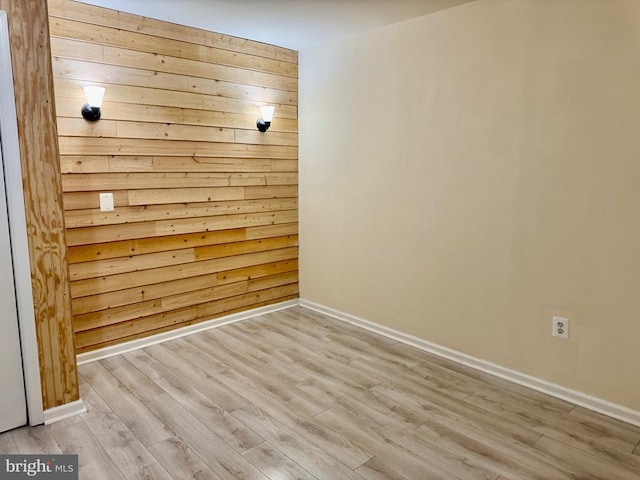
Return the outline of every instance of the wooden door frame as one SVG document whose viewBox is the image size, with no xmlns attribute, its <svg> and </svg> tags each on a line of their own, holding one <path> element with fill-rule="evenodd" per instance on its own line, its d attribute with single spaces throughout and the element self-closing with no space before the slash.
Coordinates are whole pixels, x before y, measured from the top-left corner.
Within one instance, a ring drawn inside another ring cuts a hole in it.
<svg viewBox="0 0 640 480">
<path fill-rule="evenodd" d="M 25 210 L 22 173 L 13 82 L 7 13 L 0 10 L 0 83 L 3 87 L 0 91 L 0 134 L 2 141 L 5 183 L 7 198 L 8 212 L 14 269 L 14 274 L 24 377 L 28 419 L 30 425 L 42 424 L 44 420 L 39 360 L 29 254 L 29 248 Z"/>
</svg>

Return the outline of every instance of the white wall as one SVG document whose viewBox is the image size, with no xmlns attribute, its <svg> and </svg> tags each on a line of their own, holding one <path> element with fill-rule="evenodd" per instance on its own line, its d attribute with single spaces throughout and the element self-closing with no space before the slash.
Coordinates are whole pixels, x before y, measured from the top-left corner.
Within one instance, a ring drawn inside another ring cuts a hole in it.
<svg viewBox="0 0 640 480">
<path fill-rule="evenodd" d="M 301 297 L 556 383 L 640 410 L 640 170 L 640 2 L 629 0 L 480 0 L 300 54 L 300 161 Z M 567 341 L 551 338 L 551 319 L 554 314 L 570 318 L 571 338 Z"/>
</svg>

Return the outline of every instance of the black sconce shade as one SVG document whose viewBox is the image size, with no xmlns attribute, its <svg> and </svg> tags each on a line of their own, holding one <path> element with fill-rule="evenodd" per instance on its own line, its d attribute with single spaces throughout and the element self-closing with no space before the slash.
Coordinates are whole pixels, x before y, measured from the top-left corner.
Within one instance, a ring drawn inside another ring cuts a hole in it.
<svg viewBox="0 0 640 480">
<path fill-rule="evenodd" d="M 264 121 L 263 118 L 259 118 L 256 123 L 257 127 L 260 132 L 266 132 L 269 128 L 271 124 L 271 122 Z"/>
<path fill-rule="evenodd" d="M 261 106 L 260 108 L 262 116 L 257 120 L 256 124 L 259 131 L 264 133 L 268 130 L 270 126 L 272 121 L 275 108 L 274 106 L 270 106 Z"/>
<path fill-rule="evenodd" d="M 105 89 L 104 87 L 94 86 L 84 86 L 83 89 L 87 98 L 87 103 L 84 104 L 81 110 L 81 113 L 84 119 L 88 121 L 96 121 L 100 119 L 101 115 L 101 109 Z"/>
<path fill-rule="evenodd" d="M 92 107 L 87 103 L 83 105 L 81 112 L 84 119 L 90 121 L 96 121 L 100 119 L 101 115 L 101 111 L 99 107 Z"/>
</svg>

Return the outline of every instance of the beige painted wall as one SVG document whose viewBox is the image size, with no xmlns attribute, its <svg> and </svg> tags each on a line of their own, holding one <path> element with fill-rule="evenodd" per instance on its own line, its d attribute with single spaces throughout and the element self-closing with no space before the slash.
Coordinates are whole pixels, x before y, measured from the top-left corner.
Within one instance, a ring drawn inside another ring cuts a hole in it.
<svg viewBox="0 0 640 480">
<path fill-rule="evenodd" d="M 636 0 L 483 0 L 382 29 L 336 44 L 300 53 L 300 96 L 301 297 L 555 383 L 640 410 L 640 7 Z M 551 338 L 551 319 L 554 314 L 570 318 L 571 340 Z"/>
</svg>

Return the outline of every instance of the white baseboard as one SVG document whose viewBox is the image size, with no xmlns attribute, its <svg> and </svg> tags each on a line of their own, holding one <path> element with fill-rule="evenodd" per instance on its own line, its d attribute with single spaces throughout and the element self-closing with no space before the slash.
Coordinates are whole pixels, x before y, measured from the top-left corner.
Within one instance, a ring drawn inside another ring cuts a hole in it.
<svg viewBox="0 0 640 480">
<path fill-rule="evenodd" d="M 584 393 L 580 392 L 519 372 L 501 366 L 419 338 L 331 308 L 300 298 L 298 305 L 349 323 L 439 356 L 532 389 L 581 406 L 594 411 L 640 427 L 640 412 Z"/>
<path fill-rule="evenodd" d="M 51 408 L 44 411 L 44 424 L 46 425 L 60 421 L 73 416 L 88 412 L 82 400 L 78 400 L 60 406 Z"/>
<path fill-rule="evenodd" d="M 107 347 L 77 355 L 77 364 L 78 366 L 95 361 L 136 350 L 210 329 L 233 323 L 269 313 L 293 307 L 298 305 L 298 300 L 295 299 L 249 310 L 202 322 L 184 327 L 116 345 Z"/>
</svg>

